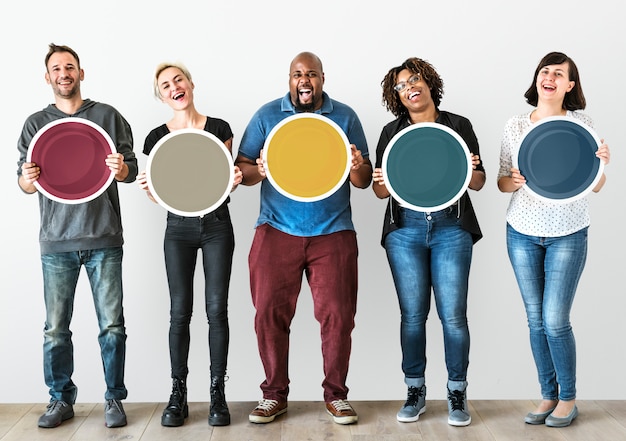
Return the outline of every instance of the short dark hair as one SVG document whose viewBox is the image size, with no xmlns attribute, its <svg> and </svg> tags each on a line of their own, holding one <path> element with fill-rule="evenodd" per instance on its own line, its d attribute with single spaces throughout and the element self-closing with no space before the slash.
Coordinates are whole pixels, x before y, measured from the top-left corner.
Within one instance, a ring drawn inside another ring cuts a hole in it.
<svg viewBox="0 0 626 441">
<path fill-rule="evenodd" d="M 538 94 L 536 85 L 537 77 L 541 69 L 546 66 L 560 64 L 568 62 L 569 80 L 574 82 L 574 86 L 565 96 L 562 105 L 563 109 L 574 111 L 575 110 L 583 110 L 586 106 L 586 102 L 580 80 L 578 69 L 573 60 L 565 54 L 560 52 L 550 52 L 541 59 L 534 73 L 533 81 L 524 95 L 529 105 L 537 106 L 538 102 Z"/>
<path fill-rule="evenodd" d="M 401 103 L 399 93 L 393 88 L 396 84 L 398 75 L 401 71 L 406 69 L 415 74 L 419 74 L 429 87 L 432 99 L 436 108 L 439 108 L 443 94 L 443 81 L 433 66 L 428 62 L 419 58 L 413 57 L 408 59 L 399 66 L 391 68 L 385 76 L 381 83 L 382 89 L 382 103 L 389 111 L 397 117 L 404 115 L 408 115 L 408 109 Z"/>
<path fill-rule="evenodd" d="M 71 54 L 76 60 L 77 64 L 77 68 L 81 69 L 80 68 L 80 62 L 78 54 L 74 50 L 68 46 L 64 45 L 57 45 L 53 43 L 50 43 L 48 53 L 46 54 L 45 61 L 46 71 L 48 67 L 48 62 L 51 56 L 55 53 L 62 52 L 66 52 Z"/>
</svg>

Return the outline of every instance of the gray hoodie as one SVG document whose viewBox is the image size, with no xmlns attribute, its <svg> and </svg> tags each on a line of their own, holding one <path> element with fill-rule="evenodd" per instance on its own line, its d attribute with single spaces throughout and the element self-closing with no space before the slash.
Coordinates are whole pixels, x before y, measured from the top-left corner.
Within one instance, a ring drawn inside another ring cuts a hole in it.
<svg viewBox="0 0 626 441">
<path fill-rule="evenodd" d="M 55 201 L 38 192 L 40 211 L 40 229 L 39 239 L 41 254 L 86 250 L 122 246 L 123 242 L 121 215 L 117 183 L 114 179 L 108 189 L 92 201 L 78 204 L 67 204 Z M 116 109 L 109 105 L 86 99 L 76 113 L 72 115 L 65 114 L 52 104 L 28 117 L 25 123 L 18 143 L 19 157 L 17 174 L 21 176 L 21 166 L 26 160 L 28 149 L 32 139 L 41 128 L 52 121 L 68 117 L 84 118 L 98 125 L 107 132 L 115 144 L 118 153 L 122 154 L 130 172 L 124 182 L 134 182 L 138 172 L 137 160 L 133 151 L 133 139 L 130 125 Z"/>
</svg>

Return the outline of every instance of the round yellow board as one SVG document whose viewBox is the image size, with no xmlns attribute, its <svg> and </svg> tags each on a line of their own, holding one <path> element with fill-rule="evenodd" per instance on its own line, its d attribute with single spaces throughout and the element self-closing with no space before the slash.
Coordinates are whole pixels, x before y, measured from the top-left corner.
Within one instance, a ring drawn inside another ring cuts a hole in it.
<svg viewBox="0 0 626 441">
<path fill-rule="evenodd" d="M 280 193 L 294 200 L 306 202 L 318 201 L 331 195 L 341 187 L 349 174 L 351 158 L 350 144 L 345 134 L 338 125 L 327 117 L 311 113 L 300 113 L 284 119 L 272 130 L 265 143 L 263 150 L 263 157 L 267 178 Z"/>
</svg>

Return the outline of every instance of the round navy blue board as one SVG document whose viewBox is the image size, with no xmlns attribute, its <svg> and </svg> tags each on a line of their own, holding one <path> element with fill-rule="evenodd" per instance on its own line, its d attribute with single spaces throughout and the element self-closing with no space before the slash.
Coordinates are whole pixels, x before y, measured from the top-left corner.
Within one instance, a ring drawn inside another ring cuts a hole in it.
<svg viewBox="0 0 626 441">
<path fill-rule="evenodd" d="M 514 165 L 526 179 L 526 190 L 538 197 L 546 200 L 560 202 L 570 202 L 583 197 L 596 185 L 603 172 L 603 164 L 595 154 L 601 143 L 594 131 L 583 123 L 574 118 L 557 116 L 543 119 L 531 127 L 522 138 Z"/>
</svg>

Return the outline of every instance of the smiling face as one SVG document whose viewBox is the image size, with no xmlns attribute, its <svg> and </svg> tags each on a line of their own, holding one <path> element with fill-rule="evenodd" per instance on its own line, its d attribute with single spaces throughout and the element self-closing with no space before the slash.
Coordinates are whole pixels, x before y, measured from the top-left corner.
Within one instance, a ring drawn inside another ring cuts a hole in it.
<svg viewBox="0 0 626 441">
<path fill-rule="evenodd" d="M 47 66 L 47 71 L 45 75 L 46 82 L 51 85 L 55 96 L 65 99 L 69 99 L 80 96 L 80 83 L 84 77 L 84 71 L 79 67 L 78 62 L 70 52 L 55 52 L 49 58 Z"/>
<path fill-rule="evenodd" d="M 539 100 L 543 100 L 563 102 L 566 93 L 573 89 L 575 82 L 570 80 L 569 69 L 569 64 L 565 61 L 564 63 L 544 66 L 539 71 L 536 78 L 536 86 Z"/>
<path fill-rule="evenodd" d="M 177 67 L 172 66 L 165 69 L 160 72 L 157 78 L 157 82 L 160 99 L 174 109 L 183 109 L 193 104 L 193 94 L 194 84 L 185 74 L 182 70 Z"/>
<path fill-rule="evenodd" d="M 317 57 L 312 54 L 306 53 L 297 56 L 292 62 L 290 67 L 289 88 L 291 101 L 297 111 L 311 112 L 321 108 L 323 101 L 323 91 L 324 75 L 321 63 Z"/>
<path fill-rule="evenodd" d="M 401 85 L 406 86 L 401 90 L 397 92 L 402 104 L 406 107 L 410 114 L 414 114 L 435 111 L 435 105 L 428 84 L 422 79 L 421 75 L 414 73 L 407 69 L 404 69 L 398 73 L 397 78 L 396 86 Z"/>
</svg>

